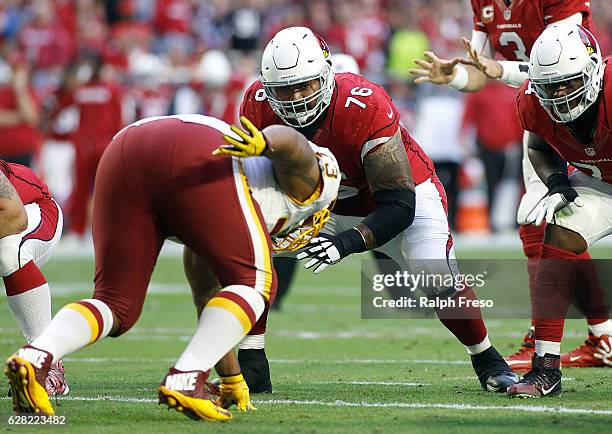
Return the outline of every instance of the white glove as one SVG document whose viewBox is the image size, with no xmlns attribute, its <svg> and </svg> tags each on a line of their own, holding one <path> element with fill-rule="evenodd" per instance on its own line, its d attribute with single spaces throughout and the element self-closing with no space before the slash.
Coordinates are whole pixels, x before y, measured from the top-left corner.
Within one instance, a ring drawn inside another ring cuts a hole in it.
<svg viewBox="0 0 612 434">
<path fill-rule="evenodd" d="M 562 209 L 572 202 L 578 207 L 582 207 L 583 203 L 580 197 L 576 195 L 573 201 L 568 200 L 562 193 L 554 193 L 554 194 L 545 196 L 528 215 L 527 220 L 529 223 L 533 223 L 537 226 L 541 225 L 545 219 L 547 223 L 552 222 L 553 217 L 556 212 Z"/>
<path fill-rule="evenodd" d="M 594 357 L 602 360 L 605 365 L 612 366 L 612 349 L 609 344 L 605 339 L 601 339 L 597 348 L 596 349 L 596 353 L 594 353 Z"/>
<path fill-rule="evenodd" d="M 305 250 L 297 255 L 297 259 L 302 259 L 311 258 L 305 265 L 305 269 L 309 269 L 315 266 L 314 273 L 318 274 L 324 270 L 329 265 L 339 262 L 343 257 L 340 251 L 341 249 L 343 250 L 341 241 L 337 237 L 330 235 L 322 235 L 312 239 L 305 249 Z"/>
</svg>

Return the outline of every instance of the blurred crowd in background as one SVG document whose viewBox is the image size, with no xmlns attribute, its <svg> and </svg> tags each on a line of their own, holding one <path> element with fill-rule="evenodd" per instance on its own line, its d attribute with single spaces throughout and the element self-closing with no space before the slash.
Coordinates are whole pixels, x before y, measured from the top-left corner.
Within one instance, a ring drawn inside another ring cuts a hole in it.
<svg viewBox="0 0 612 434">
<path fill-rule="evenodd" d="M 77 240 L 88 236 L 90 199 L 96 166 L 107 143 L 122 126 L 145 117 L 171 114 L 203 113 L 234 123 L 244 89 L 257 78 L 261 50 L 277 31 L 288 26 L 307 25 L 324 38 L 334 53 L 348 53 L 356 59 L 362 74 L 387 88 L 401 113 L 403 123 L 432 158 L 448 191 L 452 226 L 458 231 L 510 231 L 515 225 L 515 211 L 522 188 L 520 180 L 521 132 L 514 106 L 516 91 L 500 83 L 491 83 L 482 93 L 465 95 L 443 86 L 415 85 L 408 71 L 427 48 L 446 58 L 466 55 L 459 37 L 471 35 L 472 11 L 468 0 L 105 0 L 0 0 L 0 158 L 31 166 L 43 177 L 62 206 L 70 236 Z M 609 53 L 612 41 L 612 1 L 596 0 L 590 2 L 603 55 Z"/>
</svg>

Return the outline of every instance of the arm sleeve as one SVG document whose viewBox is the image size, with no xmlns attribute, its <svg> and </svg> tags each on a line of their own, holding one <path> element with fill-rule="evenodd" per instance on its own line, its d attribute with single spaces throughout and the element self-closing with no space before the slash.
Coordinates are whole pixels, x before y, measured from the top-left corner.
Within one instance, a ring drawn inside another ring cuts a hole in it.
<svg viewBox="0 0 612 434">
<path fill-rule="evenodd" d="M 500 80 L 512 87 L 518 88 L 528 79 L 529 67 L 528 62 L 514 61 L 499 61 L 503 69 L 502 76 Z"/>
<path fill-rule="evenodd" d="M 491 44 L 488 33 L 484 32 L 484 31 L 480 29 L 478 30 L 472 30 L 471 43 L 477 52 L 489 58 L 494 58 L 495 54 L 494 50 Z"/>
<path fill-rule="evenodd" d="M 363 161 L 366 155 L 381 145 L 387 142 L 397 131 L 400 126 L 399 121 L 399 112 L 391 99 L 383 88 L 376 86 L 375 91 L 372 97 L 376 99 L 371 100 L 370 112 L 363 115 L 363 122 L 369 122 L 369 127 L 366 132 L 361 149 L 361 161 Z"/>
</svg>

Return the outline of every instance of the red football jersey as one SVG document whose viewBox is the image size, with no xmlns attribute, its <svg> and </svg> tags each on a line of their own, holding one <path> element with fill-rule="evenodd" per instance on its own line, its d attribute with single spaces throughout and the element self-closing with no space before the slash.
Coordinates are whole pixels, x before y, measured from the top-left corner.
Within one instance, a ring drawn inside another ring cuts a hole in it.
<svg viewBox="0 0 612 434">
<path fill-rule="evenodd" d="M 75 103 L 79 109 L 80 113 L 79 124 L 74 138 L 78 141 L 94 141 L 98 140 L 108 143 L 116 132 L 120 130 L 122 126 L 122 97 L 120 88 L 113 84 L 96 81 L 92 81 L 75 89 L 73 97 Z"/>
<path fill-rule="evenodd" d="M 335 74 L 335 85 L 330 104 L 316 132 L 310 139 L 316 145 L 329 148 L 337 159 L 341 172 L 342 178 L 334 213 L 342 215 L 365 216 L 375 209 L 376 205 L 368 184 L 362 161 L 365 155 L 386 141 L 400 128 L 405 149 L 410 161 L 412 176 L 417 185 L 432 177 L 435 173 L 433 163 L 400 123 L 398 111 L 390 97 L 384 89 L 361 76 L 350 73 Z M 284 123 L 273 111 L 267 100 L 260 80 L 251 85 L 244 96 L 240 112 L 250 120 L 260 129 L 271 125 Z"/>
<path fill-rule="evenodd" d="M 528 90 L 528 82 L 526 81 L 521 88 L 518 95 L 518 107 L 520 120 L 523 128 L 539 136 L 557 151 L 562 158 L 588 175 L 612 184 L 612 69 L 609 65 L 605 71 L 603 83 L 603 94 L 599 100 L 598 113 L 596 119 L 596 130 L 594 138 L 590 144 L 583 144 L 575 138 L 564 124 L 554 122 L 540 104 L 536 95 Z M 609 64 L 609 58 L 605 61 Z"/>
<path fill-rule="evenodd" d="M 584 0 L 513 0 L 510 6 L 506 6 L 504 0 L 471 0 L 474 24 L 473 30 L 487 33 L 495 51 L 501 54 L 506 60 L 515 61 L 529 61 L 530 50 L 537 38 L 549 24 L 562 20 L 580 12 L 583 16 L 582 25 L 588 29 L 592 28 L 589 2 Z"/>
<path fill-rule="evenodd" d="M 37 203 L 43 200 L 52 199 L 47 186 L 30 168 L 25 166 L 0 160 L 0 169 L 15 188 L 23 204 Z"/>
</svg>

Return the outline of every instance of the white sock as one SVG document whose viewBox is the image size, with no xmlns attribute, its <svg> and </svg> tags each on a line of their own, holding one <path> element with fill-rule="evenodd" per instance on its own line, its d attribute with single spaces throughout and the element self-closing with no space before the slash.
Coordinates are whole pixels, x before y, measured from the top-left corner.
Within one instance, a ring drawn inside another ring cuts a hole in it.
<svg viewBox="0 0 612 434">
<path fill-rule="evenodd" d="M 560 342 L 547 341 L 541 340 L 535 340 L 535 346 L 537 355 L 541 357 L 548 353 L 554 355 L 560 355 Z"/>
<path fill-rule="evenodd" d="M 16 319 L 21 330 L 25 337 L 27 342 L 30 342 L 39 336 L 51 322 L 51 299 L 49 285 L 46 283 L 37 287 L 16 295 L 11 295 L 7 297 L 8 304 L 11 311 Z"/>
<path fill-rule="evenodd" d="M 66 305 L 60 309 L 40 337 L 34 340 L 30 345 L 49 352 L 53 355 L 55 361 L 90 344 L 107 336 L 113 325 L 112 313 L 108 305 L 99 300 L 93 299 L 87 299 Z M 103 320 L 99 323 L 97 316 Z"/>
<path fill-rule="evenodd" d="M 238 347 L 240 349 L 265 349 L 265 334 L 259 334 L 257 335 L 247 335 L 239 342 Z"/>
<path fill-rule="evenodd" d="M 190 371 L 199 370 L 205 372 L 209 370 L 231 349 L 242 339 L 263 312 L 265 305 L 263 297 L 253 288 L 242 285 L 232 285 L 225 288 L 209 301 L 203 310 L 196 331 L 187 347 L 176 363 L 174 367 L 181 371 Z"/>
<path fill-rule="evenodd" d="M 492 346 L 490 341 L 488 337 L 488 335 L 487 334 L 481 343 L 469 346 L 466 346 L 466 349 L 469 355 L 471 356 L 479 354 L 486 350 Z"/>
<path fill-rule="evenodd" d="M 592 334 L 598 337 L 600 337 L 603 335 L 608 335 L 612 336 L 612 320 L 610 319 L 609 319 L 601 323 L 593 325 L 590 325 L 589 328 Z"/>
</svg>

